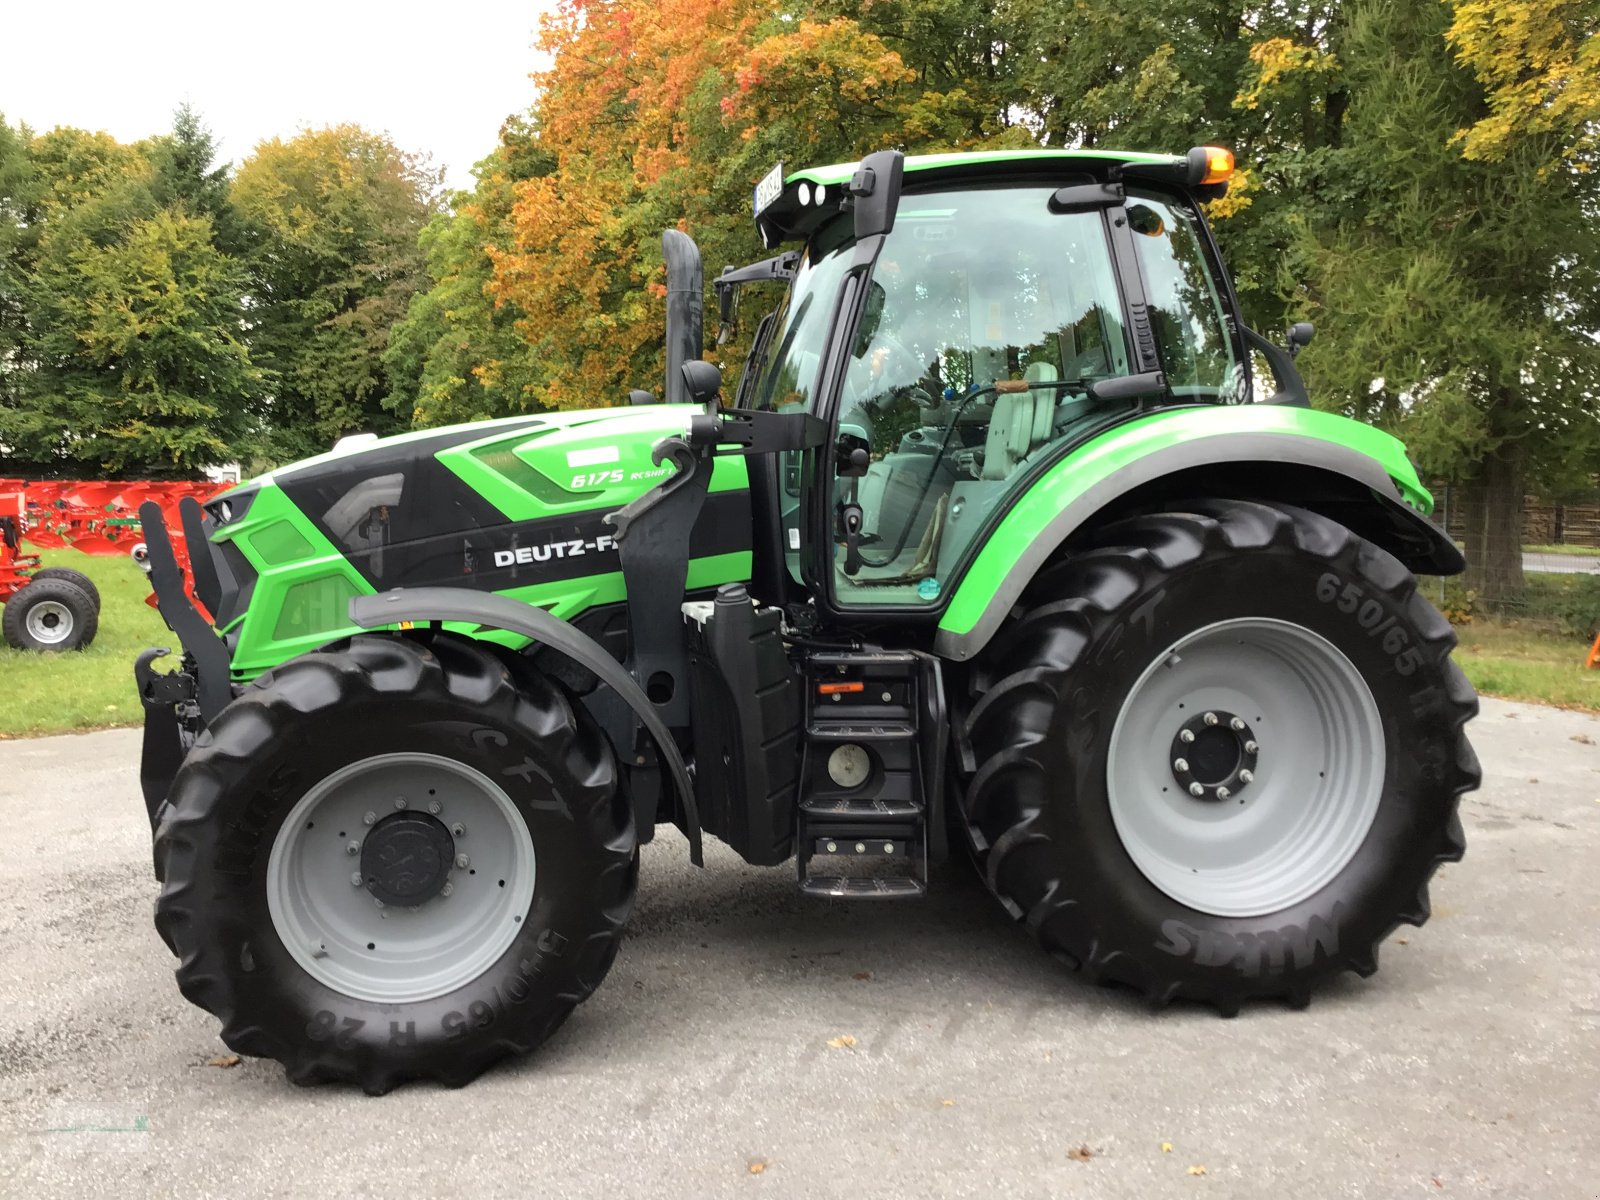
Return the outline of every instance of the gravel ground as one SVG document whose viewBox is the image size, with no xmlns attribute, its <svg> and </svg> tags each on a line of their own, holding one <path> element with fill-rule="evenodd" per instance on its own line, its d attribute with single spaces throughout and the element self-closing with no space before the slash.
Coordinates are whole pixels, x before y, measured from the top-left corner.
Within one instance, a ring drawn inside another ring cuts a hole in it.
<svg viewBox="0 0 1600 1200">
<path fill-rule="evenodd" d="M 182 1001 L 149 916 L 155 891 L 137 779 L 134 730 L 0 743 L 0 1196 L 248 1195 L 697 1196 L 1419 1196 L 1600 1197 L 1600 719 L 1487 700 L 1473 737 L 1486 767 L 1485 789 L 1463 803 L 1470 852 L 1435 881 L 1433 922 L 1390 939 L 1376 978 L 1336 982 L 1305 1013 L 1258 1005 L 1231 1022 L 1190 1006 L 1151 1016 L 1127 994 L 1091 988 L 1062 973 L 959 869 L 924 903 L 832 907 L 797 896 L 790 869 L 756 870 L 715 849 L 698 872 L 671 831 L 647 848 L 637 916 L 611 978 L 544 1050 L 456 1092 L 413 1084 L 377 1100 L 343 1088 L 294 1089 L 270 1061 L 207 1066 L 223 1050 L 212 1018 Z"/>
</svg>

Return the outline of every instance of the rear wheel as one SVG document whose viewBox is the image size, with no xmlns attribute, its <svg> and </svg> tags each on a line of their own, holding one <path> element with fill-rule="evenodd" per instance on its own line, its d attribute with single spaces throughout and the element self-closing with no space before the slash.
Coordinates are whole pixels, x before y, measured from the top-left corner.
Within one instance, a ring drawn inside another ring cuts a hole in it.
<svg viewBox="0 0 1600 1200">
<path fill-rule="evenodd" d="M 990 887 L 1050 951 L 1098 980 L 1132 985 L 1157 1004 L 1185 995 L 1233 1013 L 1245 998 L 1280 997 L 1302 1004 L 1317 981 L 1347 969 L 1367 975 L 1376 969 L 1378 943 L 1401 921 L 1420 925 L 1428 916 L 1427 884 L 1438 865 L 1463 853 L 1456 798 L 1479 781 L 1478 766 L 1461 729 L 1476 710 L 1476 697 L 1449 657 L 1454 633 L 1395 559 L 1336 524 L 1303 510 L 1234 501 L 1206 501 L 1113 525 L 1090 547 L 1043 575 L 982 660 L 967 724 L 978 767 L 965 790 L 965 823 Z"/>
<path fill-rule="evenodd" d="M 60 652 L 83 649 L 93 641 L 98 625 L 98 602 L 75 584 L 59 578 L 35 578 L 8 599 L 0 613 L 0 623 L 6 643 L 14 648 L 50 652 Z"/>
<path fill-rule="evenodd" d="M 500 1057 L 529 1050 L 550 1035 L 609 970 L 634 893 L 638 858 L 630 809 L 609 744 L 580 705 L 544 676 L 482 648 L 442 637 L 427 646 L 388 637 L 364 637 L 291 662 L 255 682 L 201 737 L 177 776 L 155 840 L 163 879 L 156 924 L 180 960 L 178 982 L 187 997 L 223 1020 L 222 1039 L 235 1051 L 280 1059 L 295 1083 L 350 1079 L 376 1094 L 412 1077 L 464 1084 Z"/>
</svg>

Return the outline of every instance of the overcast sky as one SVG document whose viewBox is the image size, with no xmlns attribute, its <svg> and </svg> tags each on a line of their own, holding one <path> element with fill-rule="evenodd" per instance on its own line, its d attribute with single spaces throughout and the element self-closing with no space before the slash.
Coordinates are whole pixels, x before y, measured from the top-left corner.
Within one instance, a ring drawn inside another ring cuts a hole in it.
<svg viewBox="0 0 1600 1200">
<path fill-rule="evenodd" d="M 493 149 L 502 118 L 531 105 L 537 21 L 552 0 L 456 0 L 452 3 L 279 0 L 251 4 L 189 0 L 55 0 L 0 0 L 0 115 L 42 131 L 63 124 L 104 131 L 130 142 L 170 128 L 171 112 L 185 100 L 195 107 L 219 140 L 222 158 L 239 161 L 263 138 L 292 136 L 300 127 L 352 122 L 388 133 L 403 150 L 430 154 L 452 187 L 470 186 L 470 166 Z"/>
</svg>

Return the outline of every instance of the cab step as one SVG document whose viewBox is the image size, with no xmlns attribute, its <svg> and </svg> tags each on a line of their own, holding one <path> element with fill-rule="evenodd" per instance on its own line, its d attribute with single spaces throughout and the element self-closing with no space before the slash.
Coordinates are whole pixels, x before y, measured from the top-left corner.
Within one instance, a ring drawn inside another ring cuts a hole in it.
<svg viewBox="0 0 1600 1200">
<path fill-rule="evenodd" d="M 803 894 L 836 899 L 904 899 L 926 894 L 929 825 L 928 764 L 929 739 L 943 736 L 943 728 L 929 729 L 929 713 L 942 715 L 942 700 L 930 704 L 929 688 L 938 693 L 937 669 L 926 656 L 913 652 L 864 650 L 812 653 L 805 663 L 805 712 L 796 839 L 799 884 Z"/>
<path fill-rule="evenodd" d="M 866 878 L 811 876 L 801 881 L 800 890 L 805 895 L 828 898 L 866 900 L 919 898 L 927 893 L 924 881 L 906 877 Z"/>
</svg>

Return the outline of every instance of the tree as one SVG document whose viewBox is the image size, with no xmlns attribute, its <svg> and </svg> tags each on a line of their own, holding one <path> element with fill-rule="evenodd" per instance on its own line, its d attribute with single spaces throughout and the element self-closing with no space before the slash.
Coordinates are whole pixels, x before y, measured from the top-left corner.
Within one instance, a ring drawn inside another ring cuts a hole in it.
<svg viewBox="0 0 1600 1200">
<path fill-rule="evenodd" d="M 537 140 L 553 169 L 516 184 L 509 245 L 488 247 L 494 266 L 488 289 L 496 304 L 519 310 L 518 326 L 547 374 L 535 397 L 552 408 L 614 404 L 625 386 L 653 385 L 663 365 L 661 230 L 672 225 L 692 230 L 711 272 L 762 253 L 749 214 L 751 187 L 775 162 L 838 162 L 890 144 L 921 151 L 962 145 L 994 115 L 962 89 L 943 90 L 920 77 L 883 38 L 852 17 L 803 11 L 778 15 L 757 0 L 665 0 L 649 7 L 569 1 L 545 21 L 541 46 L 553 55 L 552 68 L 538 77 Z"/>
<path fill-rule="evenodd" d="M 1468 519 L 1468 583 L 1491 603 L 1515 604 L 1521 597 L 1520 513 L 1527 477 L 1551 479 L 1595 469 L 1600 438 L 1595 407 L 1597 309 L 1591 267 L 1598 253 L 1595 176 L 1582 156 L 1592 122 L 1553 127 L 1546 109 L 1526 110 L 1527 122 L 1514 137 L 1502 136 L 1492 82 L 1470 66 L 1483 55 L 1448 6 L 1369 0 L 1353 8 L 1337 65 L 1351 98 L 1339 141 L 1321 160 L 1322 205 L 1304 213 L 1308 299 L 1325 335 L 1305 360 L 1310 379 L 1333 406 L 1397 430 L 1426 470 L 1481 485 Z M 1544 12 L 1546 4 L 1499 3 L 1502 14 Z M 1480 8 L 1458 3 L 1457 15 Z"/>
<path fill-rule="evenodd" d="M 237 171 L 231 195 L 243 226 L 249 274 L 250 346 L 257 362 L 272 373 L 275 386 L 267 409 L 269 453 L 282 460 L 320 452 L 345 433 L 365 431 L 387 434 L 404 428 L 410 417 L 406 397 L 392 393 L 384 362 L 390 330 L 406 313 L 412 296 L 425 284 L 424 260 L 417 238 L 437 208 L 438 175 L 420 160 L 399 150 L 388 138 L 349 124 L 262 142 Z"/>
<path fill-rule="evenodd" d="M 148 152 L 153 167 L 152 194 L 159 205 L 180 209 L 192 216 L 202 216 L 210 219 L 218 248 L 229 254 L 238 254 L 243 247 L 243 232 L 229 195 L 229 164 L 216 162 L 216 143 L 210 131 L 192 107 L 185 103 L 175 111 L 172 131 L 149 140 Z"/>
<path fill-rule="evenodd" d="M 209 219 L 160 208 L 122 224 L 117 238 L 97 241 L 92 221 L 67 222 L 46 234 L 33 287 L 31 356 L 36 360 L 23 403 L 0 424 L 0 437 L 27 460 L 82 472 L 138 475 L 189 472 L 237 457 L 249 438 L 252 407 L 263 397 L 264 382 L 239 334 L 243 273 L 214 247 Z"/>
<path fill-rule="evenodd" d="M 488 292 L 493 269 L 490 249 L 503 254 L 510 249 L 510 216 L 517 182 L 550 174 L 555 162 L 539 145 L 534 127 L 524 118 L 511 118 L 502 129 L 499 147 L 475 167 L 476 188 L 452 196 L 450 212 L 437 214 L 420 235 L 431 286 L 412 296 L 406 317 L 392 330 L 384 361 L 398 409 L 410 408 L 414 425 L 429 426 L 516 414 L 535 407 L 547 373 L 518 326 L 525 315 L 512 299 L 495 305 Z"/>
<path fill-rule="evenodd" d="M 27 126 L 11 127 L 0 114 L 0 422 L 5 421 L 7 412 L 14 412 L 19 401 L 19 389 L 30 367 L 25 353 L 28 332 L 26 286 L 32 274 L 39 233 L 39 210 L 44 192 L 28 151 L 32 136 Z"/>
</svg>

